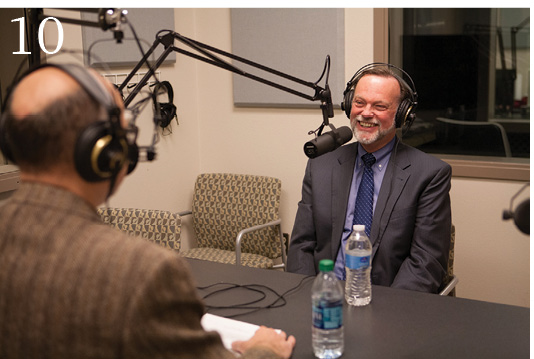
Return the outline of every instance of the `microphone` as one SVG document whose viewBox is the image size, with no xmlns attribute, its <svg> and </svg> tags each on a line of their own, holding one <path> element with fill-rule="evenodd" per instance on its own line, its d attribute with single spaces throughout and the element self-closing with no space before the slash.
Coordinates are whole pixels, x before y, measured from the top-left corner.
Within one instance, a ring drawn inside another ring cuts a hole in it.
<svg viewBox="0 0 534 359">
<path fill-rule="evenodd" d="M 304 151 L 306 155 L 310 158 L 314 158 L 336 149 L 351 140 L 353 136 L 353 132 L 348 126 L 343 126 L 337 129 L 334 129 L 319 136 L 312 140 L 305 143 L 304 147 Z"/>
<path fill-rule="evenodd" d="M 526 199 L 519 204 L 514 211 L 513 208 L 513 201 L 525 188 L 529 186 L 529 183 L 527 183 L 511 198 L 510 209 L 506 210 L 507 209 L 503 210 L 503 220 L 513 219 L 515 225 L 522 233 L 526 234 L 530 234 L 530 198 Z"/>
<path fill-rule="evenodd" d="M 526 199 L 518 205 L 515 211 L 507 210 L 503 210 L 503 220 L 513 219 L 515 225 L 522 233 L 526 234 L 530 234 L 530 200 Z"/>
</svg>

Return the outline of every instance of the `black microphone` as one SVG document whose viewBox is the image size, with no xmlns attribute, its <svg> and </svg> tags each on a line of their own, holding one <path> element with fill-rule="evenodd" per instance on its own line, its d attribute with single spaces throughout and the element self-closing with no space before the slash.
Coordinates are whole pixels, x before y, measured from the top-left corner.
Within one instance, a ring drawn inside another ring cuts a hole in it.
<svg viewBox="0 0 534 359">
<path fill-rule="evenodd" d="M 503 210 L 503 220 L 513 219 L 515 225 L 522 233 L 526 234 L 530 234 L 530 200 L 526 199 L 518 205 L 515 211 L 507 210 Z"/>
<path fill-rule="evenodd" d="M 353 136 L 353 132 L 348 126 L 343 126 L 337 129 L 334 129 L 319 136 L 312 140 L 305 143 L 304 147 L 304 151 L 306 155 L 310 158 L 314 158 L 336 149 L 351 140 Z"/>
<path fill-rule="evenodd" d="M 527 187 L 529 187 L 530 183 L 526 183 L 511 199 L 510 204 L 510 208 L 507 210 L 503 210 L 503 220 L 513 219 L 515 225 L 522 233 L 526 234 L 530 234 L 530 198 L 526 199 L 520 203 L 514 211 L 513 208 L 513 202 L 518 195 Z"/>
</svg>

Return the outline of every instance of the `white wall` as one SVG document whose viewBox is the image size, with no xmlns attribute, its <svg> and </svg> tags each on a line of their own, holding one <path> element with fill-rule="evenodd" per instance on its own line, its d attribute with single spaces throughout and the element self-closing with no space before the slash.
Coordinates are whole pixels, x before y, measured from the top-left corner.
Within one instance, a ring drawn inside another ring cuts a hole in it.
<svg viewBox="0 0 534 359">
<path fill-rule="evenodd" d="M 455 263 L 455 273 L 461 278 L 457 288 L 458 296 L 468 298 L 529 307 L 530 300 L 530 236 L 519 232 L 512 221 L 502 222 L 502 211 L 510 207 L 510 199 L 523 187 L 522 183 L 507 181 L 479 180 L 460 178 L 453 178 L 451 191 L 452 211 L 452 218 L 456 228 Z M 514 207 L 530 196 L 527 188 L 514 202 Z"/>
<path fill-rule="evenodd" d="M 232 97 L 232 76 L 229 72 L 178 54 L 176 64 L 161 67 L 162 78 L 173 83 L 180 126 L 173 125 L 173 134 L 162 138 L 158 146 L 158 160 L 152 163 L 141 163 L 110 202 L 110 206 L 124 206 L 166 209 L 176 211 L 190 208 L 194 179 L 201 172 L 232 172 L 274 176 L 281 179 L 283 188 L 281 213 L 284 232 L 291 232 L 301 188 L 301 183 L 307 159 L 303 152 L 303 144 L 310 139 L 307 132 L 318 127 L 322 121 L 321 110 L 275 109 L 256 109 L 234 108 Z M 453 218 L 457 230 L 456 241 L 455 271 L 461 280 L 456 290 L 459 297 L 525 306 L 529 307 L 529 236 L 522 235 L 512 224 L 501 220 L 502 209 L 508 207 L 510 198 L 522 185 L 508 181 L 494 181 L 453 178 L 451 194 Z M 230 23 L 230 9 L 188 9 L 175 9 L 175 30 L 183 35 L 231 52 Z M 373 61 L 372 26 L 373 9 L 346 9 L 346 64 L 345 75 L 348 80 L 358 68 Z M 194 239 L 189 229 L 190 220 L 184 219 L 183 248 L 194 246 Z M 336 127 L 348 124 L 348 119 L 338 109 L 332 122 Z M 142 135 L 146 138 L 150 133 L 150 120 L 148 112 L 143 118 Z"/>
</svg>

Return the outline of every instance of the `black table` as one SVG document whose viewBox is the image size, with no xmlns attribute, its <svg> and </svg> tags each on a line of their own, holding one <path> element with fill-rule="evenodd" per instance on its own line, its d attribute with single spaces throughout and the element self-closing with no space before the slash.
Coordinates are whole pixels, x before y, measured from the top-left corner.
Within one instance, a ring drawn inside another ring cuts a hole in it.
<svg viewBox="0 0 534 359">
<path fill-rule="evenodd" d="M 530 309 L 526 308 L 403 290 L 373 285 L 373 297 L 370 305 L 363 307 L 344 306 L 345 348 L 343 358 L 525 358 L 529 358 Z M 227 306 L 248 302 L 266 295 L 256 306 L 272 305 L 277 307 L 250 312 L 250 310 L 224 308 L 209 311 L 210 313 L 227 317 L 238 314 L 235 319 L 255 324 L 278 328 L 296 337 L 297 342 L 292 358 L 314 358 L 311 346 L 311 287 L 314 278 L 286 272 L 248 268 L 197 260 L 187 259 L 199 288 L 218 284 L 206 289 L 198 289 L 201 296 L 212 294 L 204 300 L 208 305 Z M 280 294 L 290 291 L 285 295 L 286 303 L 282 307 L 282 301 L 275 302 L 278 296 L 264 288 L 259 290 L 266 294 L 261 294 L 240 287 L 219 293 L 213 291 L 229 286 L 221 283 L 230 283 L 242 285 L 257 284 L 266 286 Z"/>
</svg>

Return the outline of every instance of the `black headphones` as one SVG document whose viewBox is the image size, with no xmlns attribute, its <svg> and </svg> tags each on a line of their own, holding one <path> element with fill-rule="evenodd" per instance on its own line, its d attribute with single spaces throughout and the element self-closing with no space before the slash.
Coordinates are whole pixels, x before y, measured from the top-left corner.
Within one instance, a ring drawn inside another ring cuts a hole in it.
<svg viewBox="0 0 534 359">
<path fill-rule="evenodd" d="M 160 127 L 165 128 L 169 125 L 172 120 L 176 115 L 176 107 L 173 103 L 173 99 L 174 95 L 172 85 L 167 81 L 157 82 L 154 88 L 152 96 L 153 96 L 153 101 L 155 108 L 156 117 L 155 120 Z M 159 90 L 164 87 L 168 97 L 168 102 L 166 103 L 158 102 L 157 98 Z"/>
<path fill-rule="evenodd" d="M 125 129 L 121 126 L 120 119 L 121 110 L 116 104 L 110 92 L 84 67 L 76 64 L 44 64 L 30 70 L 19 79 L 17 83 L 29 74 L 38 69 L 51 66 L 60 69 L 76 80 L 83 89 L 95 100 L 106 109 L 107 119 L 91 123 L 80 133 L 76 141 L 74 157 L 76 170 L 82 178 L 90 182 L 96 182 L 114 178 L 128 159 L 130 163 L 128 173 L 132 172 L 137 162 L 138 150 L 134 140 L 131 144 L 127 139 Z M 16 162 L 9 147 L 9 136 L 6 130 L 8 119 L 4 112 L 0 120 L 0 148 L 6 157 L 15 164 Z"/>
<path fill-rule="evenodd" d="M 410 126 L 415 119 L 415 110 L 417 106 L 417 94 L 413 80 L 405 71 L 391 64 L 377 62 L 366 65 L 358 70 L 347 84 L 346 88 L 343 93 L 343 101 L 341 104 L 341 109 L 345 112 L 346 116 L 350 119 L 351 108 L 354 95 L 354 91 L 359 80 L 370 70 L 376 67 L 383 66 L 396 69 L 406 76 L 409 79 L 410 85 L 399 76 L 393 73 L 392 75 L 395 77 L 401 86 L 406 88 L 409 93 L 409 98 L 406 98 L 400 103 L 395 115 L 395 124 L 396 128 L 400 128 L 404 125 Z"/>
</svg>

